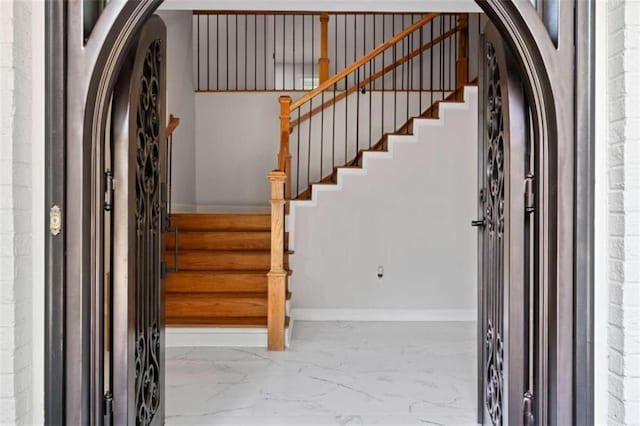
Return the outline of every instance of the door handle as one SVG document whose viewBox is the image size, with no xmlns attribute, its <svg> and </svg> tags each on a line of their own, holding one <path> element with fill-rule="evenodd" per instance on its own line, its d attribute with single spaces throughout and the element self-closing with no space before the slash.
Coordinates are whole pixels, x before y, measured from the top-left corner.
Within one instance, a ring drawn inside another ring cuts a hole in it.
<svg viewBox="0 0 640 426">
<path fill-rule="evenodd" d="M 487 223 L 486 219 L 484 218 L 480 220 L 474 220 L 470 223 L 474 227 L 479 227 L 483 228 L 486 227 Z"/>
</svg>

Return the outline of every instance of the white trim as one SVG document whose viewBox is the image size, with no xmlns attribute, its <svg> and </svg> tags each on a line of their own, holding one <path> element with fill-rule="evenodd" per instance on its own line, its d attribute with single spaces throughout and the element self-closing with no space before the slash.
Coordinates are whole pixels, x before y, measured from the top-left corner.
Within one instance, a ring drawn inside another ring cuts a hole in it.
<svg viewBox="0 0 640 426">
<path fill-rule="evenodd" d="M 169 327 L 165 329 L 165 347 L 267 347 L 268 335 L 267 328 L 262 327 L 233 328 L 229 327 Z M 290 319 L 289 325 L 285 330 L 285 344 L 287 348 L 290 344 L 293 325 L 294 321 Z"/>
<path fill-rule="evenodd" d="M 166 339 L 166 347 L 267 347 L 267 329 L 263 327 L 259 328 L 229 328 L 207 327 L 179 328 L 175 328 L 171 327 L 166 329 L 165 335 Z"/>
<path fill-rule="evenodd" d="M 160 7 L 161 10 L 191 10 L 195 9 L 208 10 L 229 10 L 306 11 L 364 11 L 395 12 L 399 11 L 414 12 L 425 12 L 429 11 L 438 12 L 478 13 L 482 11 L 473 0 L 369 0 L 365 2 L 361 0 L 335 0 L 331 2 L 325 2 L 317 0 L 277 0 L 266 2 L 262 0 L 165 0 Z"/>
<path fill-rule="evenodd" d="M 476 321 L 477 317 L 477 313 L 475 309 L 371 309 L 326 309 L 304 308 L 294 308 L 292 311 L 292 319 L 304 321 L 412 321 Z"/>
</svg>

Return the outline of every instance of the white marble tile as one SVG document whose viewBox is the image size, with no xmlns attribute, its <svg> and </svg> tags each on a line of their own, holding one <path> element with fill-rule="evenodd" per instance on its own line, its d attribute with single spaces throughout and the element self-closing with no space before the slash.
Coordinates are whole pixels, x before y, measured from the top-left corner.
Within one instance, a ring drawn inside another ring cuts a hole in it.
<svg viewBox="0 0 640 426">
<path fill-rule="evenodd" d="M 476 358 L 475 323 L 399 322 L 311 322 L 297 321 L 293 333 L 291 346 L 286 352 L 269 352 L 261 348 L 171 348 L 167 349 L 166 402 L 166 420 L 168 425 L 404 425 L 421 424 L 464 425 L 475 424 L 476 390 Z"/>
</svg>

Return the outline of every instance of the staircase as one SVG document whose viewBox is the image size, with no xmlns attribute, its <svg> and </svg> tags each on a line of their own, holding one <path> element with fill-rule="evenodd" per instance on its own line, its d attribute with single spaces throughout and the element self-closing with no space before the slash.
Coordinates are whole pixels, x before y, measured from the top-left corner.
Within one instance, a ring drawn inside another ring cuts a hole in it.
<svg viewBox="0 0 640 426">
<path fill-rule="evenodd" d="M 245 328 L 267 330 L 269 350 L 284 350 L 289 318 L 289 263 L 288 236 L 285 229 L 290 202 L 311 199 L 314 185 L 336 185 L 340 170 L 364 167 L 366 152 L 383 152 L 389 150 L 389 137 L 393 135 L 412 135 L 415 118 L 438 119 L 441 102 L 462 102 L 464 86 L 468 84 L 467 55 L 468 15 L 428 13 L 346 67 L 294 101 L 288 96 L 280 96 L 280 146 L 277 169 L 267 175 L 271 185 L 271 214 L 170 214 L 170 222 L 177 232 L 166 234 L 165 260 L 169 271 L 166 282 L 166 323 L 168 327 L 232 329 Z M 380 108 L 374 109 L 374 97 Z"/>
<path fill-rule="evenodd" d="M 178 271 L 168 273 L 166 283 L 166 323 L 168 327 L 187 327 L 196 326 L 219 327 L 267 327 L 268 302 L 267 273 L 270 269 L 271 219 L 269 214 L 183 214 L 171 214 L 171 225 L 177 229 L 178 233 L 167 233 L 165 240 L 166 247 L 165 258 L 168 269 Z M 289 255 L 285 252 L 285 266 Z"/>
<path fill-rule="evenodd" d="M 364 154 L 368 152 L 388 152 L 389 145 L 388 141 L 390 136 L 401 135 L 413 135 L 414 120 L 419 119 L 433 119 L 438 120 L 440 117 L 440 105 L 444 103 L 464 103 L 463 97 L 464 87 L 462 85 L 444 99 L 437 101 L 426 109 L 422 114 L 410 118 L 394 132 L 384 134 L 377 143 L 370 148 L 366 149 L 360 149 L 354 158 L 343 165 L 333 167 L 332 173 L 325 176 L 318 182 L 310 184 L 309 188 L 297 195 L 296 200 L 311 200 L 312 190 L 315 185 L 336 185 L 338 181 L 338 173 L 340 169 L 359 168 L 363 168 L 363 162 Z M 469 84 L 471 85 L 475 84 L 475 80 Z"/>
</svg>

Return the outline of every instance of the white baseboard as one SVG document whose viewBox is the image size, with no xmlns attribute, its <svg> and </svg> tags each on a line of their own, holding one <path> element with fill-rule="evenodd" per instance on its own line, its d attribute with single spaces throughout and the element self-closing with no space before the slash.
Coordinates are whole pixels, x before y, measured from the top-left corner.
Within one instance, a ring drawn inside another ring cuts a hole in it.
<svg viewBox="0 0 640 426">
<path fill-rule="evenodd" d="M 267 329 L 262 327 L 260 328 L 231 328 L 209 327 L 185 327 L 177 328 L 171 327 L 165 330 L 165 347 L 267 347 Z M 290 319 L 289 326 L 285 331 L 285 344 L 288 348 L 290 344 L 294 319 Z"/>
<path fill-rule="evenodd" d="M 451 309 L 325 309 L 303 308 L 293 308 L 291 315 L 292 319 L 306 321 L 476 321 L 477 317 L 477 310 Z"/>
<path fill-rule="evenodd" d="M 171 327 L 166 329 L 165 334 L 166 347 L 267 347 L 267 332 L 266 328 L 230 328 L 208 327 L 178 328 Z"/>
</svg>

